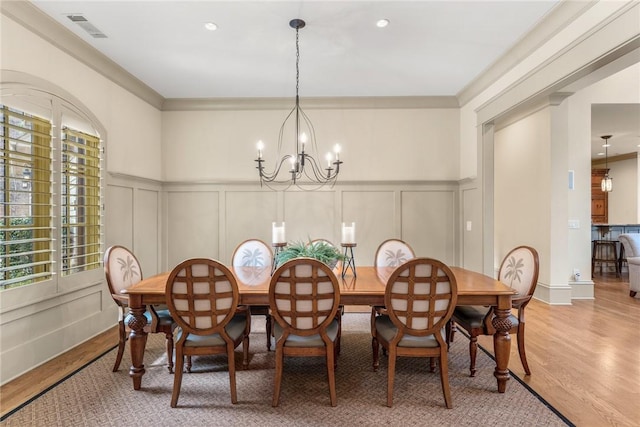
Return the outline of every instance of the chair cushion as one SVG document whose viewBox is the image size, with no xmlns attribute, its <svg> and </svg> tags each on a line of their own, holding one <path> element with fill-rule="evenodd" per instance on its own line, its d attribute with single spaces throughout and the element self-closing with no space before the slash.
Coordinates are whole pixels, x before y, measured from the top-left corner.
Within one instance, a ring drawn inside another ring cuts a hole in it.
<svg viewBox="0 0 640 427">
<path fill-rule="evenodd" d="M 201 347 L 222 346 L 227 345 L 221 335 L 217 333 L 209 335 L 198 335 L 191 333 L 187 338 L 184 345 L 188 347 Z M 231 320 L 225 327 L 225 329 L 230 338 L 235 341 L 244 333 L 247 317 L 243 314 L 234 316 Z M 180 328 L 177 336 L 177 340 L 180 340 L 183 332 Z"/>
<path fill-rule="evenodd" d="M 301 336 L 292 334 L 288 336 L 284 345 L 288 347 L 323 347 L 325 346 L 324 342 L 319 334 L 308 336 Z M 334 319 L 328 326 L 326 332 L 331 341 L 335 342 L 337 338 L 339 328 L 337 320 Z M 274 326 L 274 334 L 276 341 L 279 339 L 283 332 L 282 328 L 277 322 Z"/>
<path fill-rule="evenodd" d="M 482 306 L 457 306 L 454 311 L 453 318 L 455 320 L 470 326 L 472 328 L 484 328 L 483 321 L 490 308 Z M 520 324 L 516 315 L 510 314 L 508 319 L 511 321 L 512 327 L 516 327 Z"/>
<path fill-rule="evenodd" d="M 431 348 L 440 346 L 439 345 L 434 335 L 420 336 L 416 336 L 405 334 L 398 344 L 399 347 L 420 347 L 425 348 L 429 347 Z M 387 342 L 392 340 L 396 336 L 398 329 L 387 315 L 384 315 L 375 317 L 375 326 L 377 334 Z M 443 328 L 441 332 L 443 339 L 446 339 L 446 334 Z"/>
<path fill-rule="evenodd" d="M 168 309 L 156 309 L 156 313 L 158 317 L 158 323 L 161 325 L 169 325 L 173 323 L 173 320 L 170 313 Z"/>
</svg>

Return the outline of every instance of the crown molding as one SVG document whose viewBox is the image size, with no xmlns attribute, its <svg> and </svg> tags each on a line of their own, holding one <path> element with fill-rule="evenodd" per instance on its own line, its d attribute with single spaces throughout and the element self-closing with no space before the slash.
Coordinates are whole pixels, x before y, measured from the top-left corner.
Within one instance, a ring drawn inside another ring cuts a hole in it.
<svg viewBox="0 0 640 427">
<path fill-rule="evenodd" d="M 0 12 L 35 34 L 41 37 L 56 47 L 125 89 L 156 108 L 160 109 L 164 100 L 162 96 L 113 61 L 108 58 L 76 35 L 51 18 L 31 3 L 26 1 L 0 1 Z"/>
<path fill-rule="evenodd" d="M 452 96 L 437 96 L 415 97 L 406 96 L 404 97 L 306 97 L 301 100 L 301 104 L 304 108 L 315 109 L 395 109 L 448 108 L 459 108 L 457 98 Z M 293 104 L 293 98 L 273 98 L 266 97 L 262 98 L 174 98 L 166 99 L 162 106 L 162 111 L 199 111 L 222 110 L 275 110 L 290 109 Z"/>
<path fill-rule="evenodd" d="M 554 8 L 528 33 L 523 36 L 515 45 L 499 58 L 457 94 L 460 106 L 464 105 L 484 91 L 506 73 L 541 46 L 557 34 L 569 24 L 596 4 L 596 0 L 588 1 L 563 1 Z"/>
</svg>

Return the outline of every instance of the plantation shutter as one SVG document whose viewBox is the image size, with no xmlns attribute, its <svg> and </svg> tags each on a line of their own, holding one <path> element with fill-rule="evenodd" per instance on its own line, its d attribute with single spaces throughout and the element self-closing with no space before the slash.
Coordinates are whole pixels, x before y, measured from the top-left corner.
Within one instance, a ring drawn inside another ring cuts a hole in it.
<svg viewBox="0 0 640 427">
<path fill-rule="evenodd" d="M 53 262 L 51 172 L 52 159 L 51 140 L 51 122 L 5 106 L 0 104 L 1 123 L 0 130 L 0 205 L 2 209 L 2 216 L 0 220 L 0 289 L 24 285 L 50 279 L 53 273 Z"/>
<path fill-rule="evenodd" d="M 63 276 L 84 271 L 100 268 L 100 244 L 101 234 L 100 211 L 101 204 L 100 197 L 100 174 L 101 158 L 100 141 L 99 137 L 65 127 L 62 133 L 62 173 L 61 204 L 62 230 L 61 242 L 62 252 L 62 267 L 61 272 Z"/>
</svg>

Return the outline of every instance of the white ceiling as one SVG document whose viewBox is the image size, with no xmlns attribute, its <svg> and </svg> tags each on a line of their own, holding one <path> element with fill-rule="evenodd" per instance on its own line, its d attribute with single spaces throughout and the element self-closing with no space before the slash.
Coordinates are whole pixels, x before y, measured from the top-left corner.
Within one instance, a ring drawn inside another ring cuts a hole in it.
<svg viewBox="0 0 640 427">
<path fill-rule="evenodd" d="M 287 97 L 295 94 L 295 30 L 289 27 L 289 20 L 296 18 L 304 19 L 308 25 L 300 31 L 300 96 L 454 96 L 511 47 L 530 30 L 557 4 L 559 0 L 445 1 L 242 1 L 70 1 L 36 0 L 35 5 L 166 98 L 263 97 Z M 108 38 L 94 38 L 67 18 L 68 14 L 81 14 Z M 205 22 L 215 22 L 219 29 L 213 33 L 204 29 Z M 375 24 L 382 17 L 391 22 L 385 29 L 377 28 Z"/>
<path fill-rule="evenodd" d="M 289 20 L 296 18 L 304 19 L 308 25 L 300 31 L 300 97 L 369 96 L 456 96 L 546 16 L 560 0 L 447 1 L 443 0 L 384 1 L 310 0 L 258 1 L 236 0 L 163 1 L 81 0 L 70 1 L 34 0 L 33 4 L 157 92 L 165 98 L 290 97 L 295 94 L 295 30 L 289 27 Z M 640 142 L 640 105 L 594 105 L 592 123 L 592 157 L 597 158 L 602 149 L 599 135 L 612 134 L 609 156 L 636 151 Z M 68 14 L 81 14 L 108 38 L 94 38 L 68 18 Z M 376 28 L 375 22 L 383 17 L 391 22 L 385 29 Z M 213 33 L 204 29 L 205 22 L 215 22 L 219 29 Z"/>
</svg>

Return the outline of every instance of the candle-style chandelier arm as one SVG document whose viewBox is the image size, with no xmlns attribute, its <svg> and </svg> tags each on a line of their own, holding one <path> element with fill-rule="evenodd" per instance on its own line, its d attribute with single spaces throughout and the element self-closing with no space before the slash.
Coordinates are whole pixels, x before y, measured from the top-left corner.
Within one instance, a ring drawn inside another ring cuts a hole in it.
<svg viewBox="0 0 640 427">
<path fill-rule="evenodd" d="M 258 142 L 258 156 L 256 160 L 261 185 L 266 184 L 270 189 L 269 183 L 296 185 L 301 188 L 301 184 L 318 184 L 320 187 L 328 183 L 335 184 L 342 162 L 339 158 L 339 144 L 335 149 L 335 158 L 329 153 L 326 158 L 326 167 L 322 167 L 322 163 L 318 156 L 318 150 L 314 127 L 307 115 L 300 106 L 299 99 L 299 29 L 304 28 L 305 22 L 299 19 L 290 20 L 289 26 L 296 30 L 296 89 L 295 106 L 287 115 L 280 128 L 276 153 L 277 159 L 272 172 L 265 172 L 265 160 L 262 156 L 263 141 Z M 292 152 L 282 155 L 284 134 L 293 127 L 294 135 Z M 283 165 L 287 165 L 288 174 L 283 172 L 283 177 L 278 180 L 278 176 L 283 169 Z M 305 180 L 301 180 L 304 176 Z"/>
</svg>

